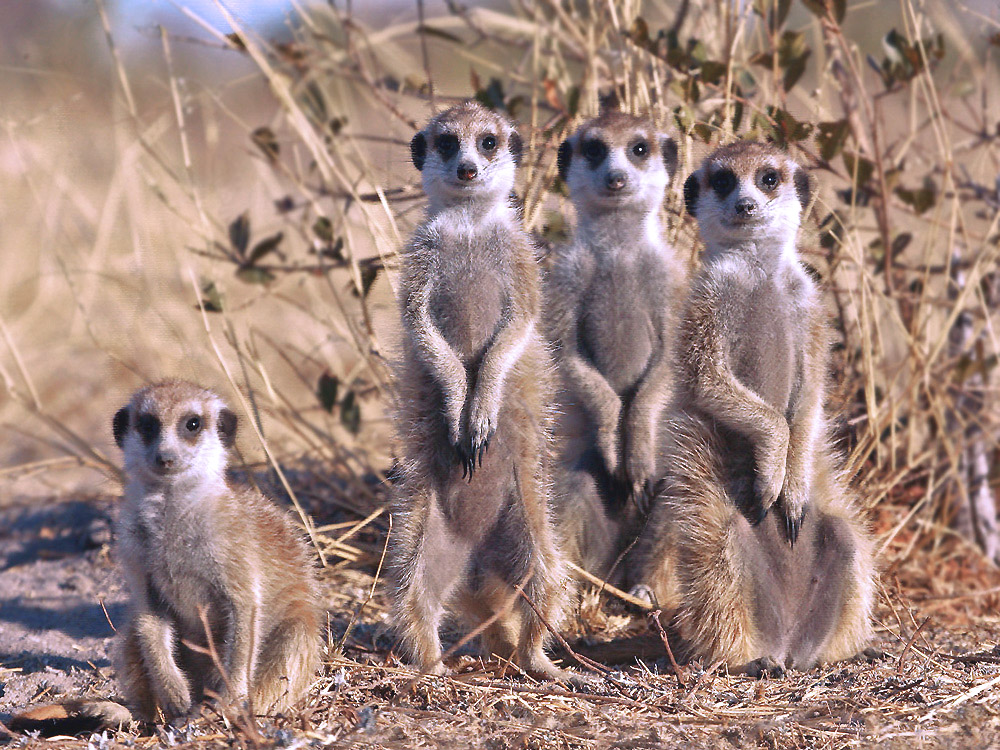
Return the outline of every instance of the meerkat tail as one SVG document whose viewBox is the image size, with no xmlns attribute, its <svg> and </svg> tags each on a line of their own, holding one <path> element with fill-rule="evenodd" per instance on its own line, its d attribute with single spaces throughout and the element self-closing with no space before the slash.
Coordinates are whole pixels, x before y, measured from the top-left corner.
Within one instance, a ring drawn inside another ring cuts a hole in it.
<svg viewBox="0 0 1000 750">
<path fill-rule="evenodd" d="M 99 731 L 105 729 L 117 729 L 130 725 L 135 720 L 128 708 L 113 701 L 92 701 L 72 700 L 65 702 L 34 707 L 14 716 L 9 723 L 9 728 L 17 733 L 38 732 L 43 736 L 74 735 Z"/>
</svg>

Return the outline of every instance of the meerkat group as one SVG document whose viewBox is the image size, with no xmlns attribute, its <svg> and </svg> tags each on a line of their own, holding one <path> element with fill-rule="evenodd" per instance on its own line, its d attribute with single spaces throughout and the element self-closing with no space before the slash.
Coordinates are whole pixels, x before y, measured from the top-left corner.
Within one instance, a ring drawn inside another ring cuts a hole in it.
<svg viewBox="0 0 1000 750">
<path fill-rule="evenodd" d="M 556 162 L 577 214 L 575 236 L 554 252 L 544 272 L 512 194 L 523 145 L 513 122 L 474 102 L 465 102 L 435 116 L 409 145 L 427 197 L 427 214 L 402 254 L 400 309 L 404 337 L 396 381 L 395 424 L 403 453 L 391 501 L 392 524 L 387 561 L 396 630 L 408 656 L 423 673 L 446 673 L 440 629 L 450 614 L 480 636 L 482 649 L 542 678 L 582 680 L 554 663 L 545 650 L 549 633 L 559 628 L 572 597 L 567 561 L 668 611 L 690 657 L 724 661 L 731 670 L 774 675 L 856 655 L 871 637 L 875 565 L 871 540 L 827 436 L 823 408 L 828 340 L 819 292 L 797 258 L 797 230 L 814 190 L 809 175 L 786 154 L 773 146 L 743 140 L 716 149 L 683 184 L 685 208 L 697 221 L 706 253 L 694 278 L 665 239 L 659 216 L 664 193 L 678 168 L 678 146 L 649 119 L 612 111 L 584 123 L 559 147 Z M 126 496 L 117 522 L 118 552 L 130 591 L 130 617 L 119 631 L 118 675 L 128 704 L 74 702 L 14 718 L 23 727 L 59 717 L 111 723 L 183 719 L 203 701 L 246 702 L 259 713 L 287 709 L 303 697 L 318 667 L 323 613 L 308 549 L 289 519 L 256 490 L 234 484 L 226 473 L 238 419 L 217 394 L 184 381 L 168 381 L 139 390 L 113 418 L 113 435 L 125 456 Z"/>
</svg>

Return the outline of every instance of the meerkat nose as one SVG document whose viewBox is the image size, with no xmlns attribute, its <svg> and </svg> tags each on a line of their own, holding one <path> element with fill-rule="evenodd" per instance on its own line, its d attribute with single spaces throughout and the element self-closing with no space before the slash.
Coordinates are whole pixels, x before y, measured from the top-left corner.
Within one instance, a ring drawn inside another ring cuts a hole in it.
<svg viewBox="0 0 1000 750">
<path fill-rule="evenodd" d="M 626 185 L 627 179 L 625 173 L 620 170 L 611 170 L 606 174 L 605 183 L 607 188 L 612 191 L 617 191 L 622 189 Z"/>
<path fill-rule="evenodd" d="M 158 468 L 165 469 L 173 468 L 176 458 L 174 454 L 169 452 L 156 452 L 155 461 Z"/>
<path fill-rule="evenodd" d="M 748 198 L 743 198 L 736 201 L 735 206 L 736 213 L 740 216 L 748 217 L 754 215 L 756 212 L 758 207 L 756 202 Z"/>
<path fill-rule="evenodd" d="M 465 181 L 471 181 L 477 176 L 478 172 L 477 167 L 473 164 L 464 161 L 463 163 L 459 164 L 457 170 L 457 175 L 460 180 Z"/>
</svg>

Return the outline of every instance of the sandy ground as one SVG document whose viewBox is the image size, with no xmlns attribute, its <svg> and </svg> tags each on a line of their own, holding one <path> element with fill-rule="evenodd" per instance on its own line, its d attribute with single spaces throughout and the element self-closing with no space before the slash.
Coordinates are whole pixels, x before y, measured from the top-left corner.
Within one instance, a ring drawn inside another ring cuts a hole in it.
<svg viewBox="0 0 1000 750">
<path fill-rule="evenodd" d="M 110 624 L 124 619 L 125 599 L 120 576 L 110 557 L 112 503 L 105 499 L 89 499 L 0 507 L 0 722 L 25 705 L 65 693 L 76 694 L 89 689 L 109 694 L 114 632 Z"/>
</svg>

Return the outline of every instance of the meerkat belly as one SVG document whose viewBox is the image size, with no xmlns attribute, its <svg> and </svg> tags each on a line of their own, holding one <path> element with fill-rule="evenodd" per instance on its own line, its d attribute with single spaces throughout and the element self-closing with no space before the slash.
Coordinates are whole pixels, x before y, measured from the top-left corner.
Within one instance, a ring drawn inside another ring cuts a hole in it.
<svg viewBox="0 0 1000 750">
<path fill-rule="evenodd" d="M 739 381 L 767 402 L 783 413 L 787 410 L 791 398 L 795 377 L 794 327 L 805 323 L 793 319 L 793 312 L 787 302 L 766 288 L 749 295 L 741 327 L 745 333 L 733 353 L 733 363 L 735 374 Z"/>
<path fill-rule="evenodd" d="M 438 327 L 448 344 L 467 362 L 474 360 L 480 357 L 495 335 L 500 325 L 509 296 L 508 291 L 501 282 L 502 274 L 488 269 L 457 269 L 453 277 L 440 285 L 431 300 L 431 312 Z"/>
<path fill-rule="evenodd" d="M 643 300 L 635 298 L 636 285 L 615 273 L 610 273 L 598 282 L 588 296 L 587 309 L 583 310 L 580 319 L 580 337 L 584 352 L 620 396 L 634 389 L 645 372 L 655 347 L 655 331 L 648 311 L 650 306 Z"/>
</svg>

